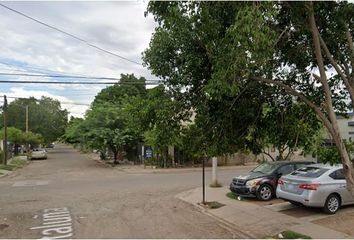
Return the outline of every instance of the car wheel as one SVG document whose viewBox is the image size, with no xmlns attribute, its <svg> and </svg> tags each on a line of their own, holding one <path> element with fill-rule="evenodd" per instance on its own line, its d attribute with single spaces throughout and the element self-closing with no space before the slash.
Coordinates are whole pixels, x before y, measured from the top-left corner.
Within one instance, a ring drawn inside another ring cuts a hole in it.
<svg viewBox="0 0 354 240">
<path fill-rule="evenodd" d="M 271 199 L 273 196 L 273 191 L 271 187 L 267 184 L 264 184 L 260 186 L 257 191 L 257 195 L 256 193 L 258 199 L 263 201 L 267 201 Z"/>
<path fill-rule="evenodd" d="M 330 194 L 327 198 L 325 202 L 325 204 L 323 208 L 323 211 L 328 214 L 335 214 L 337 212 L 341 205 L 341 201 L 338 195 L 334 194 Z"/>
</svg>

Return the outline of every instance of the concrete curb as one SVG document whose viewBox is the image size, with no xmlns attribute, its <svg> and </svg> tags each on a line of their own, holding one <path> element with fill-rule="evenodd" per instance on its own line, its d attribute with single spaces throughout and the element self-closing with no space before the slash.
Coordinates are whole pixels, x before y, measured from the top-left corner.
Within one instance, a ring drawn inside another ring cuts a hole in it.
<svg viewBox="0 0 354 240">
<path fill-rule="evenodd" d="M 197 172 L 201 172 L 202 168 L 198 167 L 192 168 L 169 168 L 165 169 L 161 168 L 155 169 L 151 168 L 135 167 L 122 167 L 116 169 L 120 169 L 119 170 L 129 174 L 169 174 L 178 173 Z M 251 165 L 242 165 L 240 166 L 226 166 L 218 167 L 218 170 L 226 170 L 247 169 L 251 169 L 254 167 Z M 211 172 L 212 171 L 212 167 L 208 167 L 204 170 L 207 172 Z"/>
<path fill-rule="evenodd" d="M 219 222 L 220 225 L 224 228 L 229 231 L 233 234 L 233 238 L 250 239 L 255 239 L 258 237 L 248 231 L 245 231 L 235 224 L 228 221 L 214 214 L 203 207 L 197 203 L 191 202 L 183 198 L 183 195 L 189 194 L 195 190 L 193 188 L 192 190 L 186 191 L 175 195 L 175 197 L 186 203 L 190 204 L 192 206 L 198 211 L 210 217 Z"/>
<path fill-rule="evenodd" d="M 0 172 L 3 174 L 0 174 L 0 178 L 8 176 L 12 171 L 1 170 Z"/>
<path fill-rule="evenodd" d="M 22 160 L 26 160 L 27 163 L 23 166 L 14 170 L 15 171 L 0 170 L 1 173 L 4 173 L 2 174 L 0 174 L 0 178 L 4 177 L 9 176 L 23 169 L 31 163 L 31 161 L 27 160 L 27 157 L 21 156 L 16 156 L 18 157 L 14 157 L 19 159 Z M 9 160 L 8 158 L 8 164 L 11 164 L 11 161 L 15 159 L 14 158 L 10 158 Z M 22 158 L 24 159 L 21 159 Z"/>
</svg>

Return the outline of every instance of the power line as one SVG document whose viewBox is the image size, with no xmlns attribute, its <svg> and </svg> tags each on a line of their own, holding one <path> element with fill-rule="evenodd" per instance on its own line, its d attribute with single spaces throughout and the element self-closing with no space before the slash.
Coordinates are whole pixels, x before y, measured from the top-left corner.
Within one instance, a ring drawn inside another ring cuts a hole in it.
<svg viewBox="0 0 354 240">
<path fill-rule="evenodd" d="M 86 106 L 90 106 L 90 104 L 82 103 L 74 102 L 70 102 L 62 101 L 55 99 L 58 101 L 62 104 L 77 105 Z M 36 101 L 40 101 L 40 99 L 37 99 L 33 97 L 32 98 L 18 97 L 12 96 L 8 96 L 6 95 L 7 98 L 14 99 L 35 99 Z M 3 95 L 1 96 L 0 97 L 4 97 Z"/>
<path fill-rule="evenodd" d="M 81 76 L 77 76 L 71 75 L 73 76 L 67 75 L 58 75 L 44 74 L 40 74 L 22 73 L 8 73 L 0 72 L 0 75 L 9 76 L 26 76 L 33 77 L 58 78 L 69 78 L 82 79 L 86 79 L 105 80 L 113 80 L 118 81 L 122 80 L 118 78 L 106 77 L 99 77 Z M 160 80 L 156 79 L 145 80 L 147 81 L 152 82 L 160 82 Z"/>
<path fill-rule="evenodd" d="M 128 85 L 136 85 L 140 84 L 145 85 L 157 85 L 160 83 L 148 82 L 122 82 L 124 83 L 116 82 L 80 82 L 76 81 L 76 82 L 54 81 L 30 81 L 18 80 L 14 81 L 10 80 L 0 80 L 0 83 L 4 83 L 23 84 L 65 84 L 92 85 L 107 85 L 111 84 Z"/>
<path fill-rule="evenodd" d="M 19 72 L 30 73 L 30 72 L 39 73 L 46 72 L 47 75 L 48 73 L 49 72 L 54 74 L 58 74 L 73 75 L 72 73 L 68 73 L 56 70 L 55 71 L 53 70 L 42 68 L 31 66 L 27 66 L 21 67 L 17 65 L 5 62 L 1 62 L 0 60 L 0 65 L 4 65 L 8 67 L 7 69 L 3 69 L 3 70 Z M 79 76 L 84 76 L 86 75 L 78 74 L 76 75 Z"/>
<path fill-rule="evenodd" d="M 40 24 L 47 27 L 62 33 L 84 43 L 89 46 L 98 50 L 106 53 L 119 58 L 138 65 L 141 66 L 142 66 L 142 64 L 133 60 L 131 60 L 118 54 L 112 52 L 104 49 L 85 40 L 72 34 L 53 26 L 36 19 L 25 14 L 19 11 L 9 7 L 1 3 L 0 2 L 0 6 L 20 15 L 24 17 Z"/>
</svg>

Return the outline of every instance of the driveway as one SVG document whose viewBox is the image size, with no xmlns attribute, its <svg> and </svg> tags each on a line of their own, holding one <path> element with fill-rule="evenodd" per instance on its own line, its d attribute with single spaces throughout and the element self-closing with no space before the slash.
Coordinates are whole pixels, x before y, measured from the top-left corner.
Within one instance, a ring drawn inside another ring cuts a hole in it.
<svg viewBox="0 0 354 240">
<path fill-rule="evenodd" d="M 68 146 L 59 145 L 49 151 L 47 160 L 32 161 L 31 164 L 9 176 L 0 179 L 0 238 L 36 238 L 47 237 L 70 238 L 226 238 L 239 237 L 236 232 L 231 232 L 223 223 L 207 216 L 197 210 L 192 206 L 174 197 L 177 193 L 201 186 L 201 173 L 194 171 L 190 172 L 186 171 L 154 174 L 142 173 L 131 174 L 123 171 L 117 171 L 117 168 L 108 168 L 92 160 Z M 220 182 L 226 186 L 233 176 L 247 172 L 247 168 L 237 169 L 224 169 L 218 173 Z M 208 172 L 207 177 L 207 184 L 211 180 Z"/>
</svg>

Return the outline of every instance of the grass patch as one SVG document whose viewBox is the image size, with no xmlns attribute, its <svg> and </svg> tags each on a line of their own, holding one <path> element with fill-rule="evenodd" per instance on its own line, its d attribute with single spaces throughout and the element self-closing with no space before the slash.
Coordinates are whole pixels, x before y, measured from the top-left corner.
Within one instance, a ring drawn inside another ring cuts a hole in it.
<svg viewBox="0 0 354 240">
<path fill-rule="evenodd" d="M 300 239 L 298 238 L 305 239 L 312 239 L 311 237 L 300 233 L 295 232 L 290 230 L 286 230 L 281 233 L 284 237 L 286 239 Z"/>
<path fill-rule="evenodd" d="M 231 199 L 240 201 L 244 200 L 244 198 L 240 196 L 235 193 L 231 192 L 228 192 L 226 195 L 227 197 Z"/>
<path fill-rule="evenodd" d="M 10 165 L 13 165 L 18 167 L 22 167 L 28 163 L 26 160 L 17 159 L 13 159 L 10 163 Z"/>
<path fill-rule="evenodd" d="M 208 208 L 212 209 L 216 209 L 221 207 L 226 205 L 221 203 L 220 203 L 216 201 L 211 201 L 213 202 L 205 202 L 205 204 Z"/>
<path fill-rule="evenodd" d="M 17 166 L 9 164 L 7 165 L 1 164 L 0 167 L 1 170 L 13 171 L 14 170 L 18 167 Z"/>
<path fill-rule="evenodd" d="M 284 231 L 279 234 L 272 237 L 265 237 L 265 239 L 312 239 L 311 237 L 300 233 L 289 230 L 285 230 L 287 231 Z"/>
<path fill-rule="evenodd" d="M 222 187 L 222 185 L 218 183 L 214 184 L 210 184 L 209 187 L 216 188 Z"/>
</svg>

